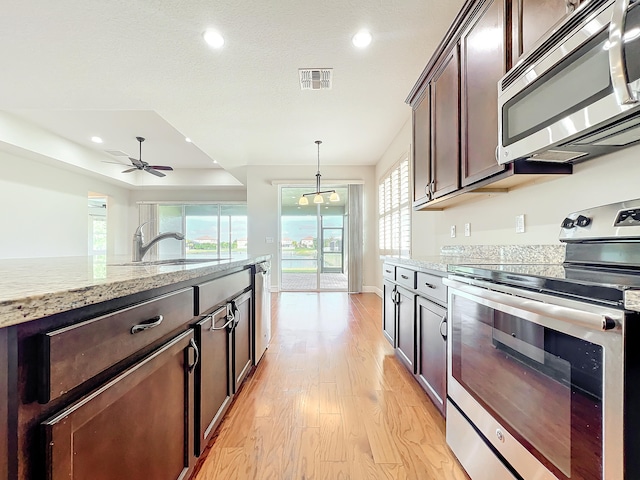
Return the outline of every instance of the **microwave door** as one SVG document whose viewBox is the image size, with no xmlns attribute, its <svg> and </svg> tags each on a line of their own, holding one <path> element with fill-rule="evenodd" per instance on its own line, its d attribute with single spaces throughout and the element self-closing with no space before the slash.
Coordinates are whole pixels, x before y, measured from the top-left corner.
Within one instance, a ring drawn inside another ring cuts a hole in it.
<svg viewBox="0 0 640 480">
<path fill-rule="evenodd" d="M 640 112 L 640 104 L 634 100 L 640 95 L 640 2 L 617 0 L 608 3 L 550 48 L 548 52 L 542 52 L 529 69 L 499 92 L 500 133 L 498 163 L 506 163 L 520 159 L 566 162 L 580 161 L 637 143 L 640 137 L 635 118 Z M 625 86 L 632 98 L 629 103 L 619 102 L 621 85 Z M 614 4 L 616 8 L 626 7 L 623 21 L 616 19 Z M 625 77 L 620 80 L 619 69 L 613 63 L 621 58 Z M 611 40 L 611 35 L 622 37 L 616 46 Z M 500 83 L 509 78 L 507 74 Z"/>
</svg>

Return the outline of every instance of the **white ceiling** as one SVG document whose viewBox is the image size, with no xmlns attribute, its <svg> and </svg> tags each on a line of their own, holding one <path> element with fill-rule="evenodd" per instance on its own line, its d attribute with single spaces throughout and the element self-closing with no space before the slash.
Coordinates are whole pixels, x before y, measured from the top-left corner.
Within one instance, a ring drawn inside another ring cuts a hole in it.
<svg viewBox="0 0 640 480">
<path fill-rule="evenodd" d="M 4 0 L 0 17 L 0 109 L 16 114 L 65 138 L 98 151 L 119 150 L 138 158 L 137 136 L 146 137 L 142 150 L 143 160 L 180 169 L 215 168 L 213 159 L 230 172 L 246 165 L 314 165 L 317 158 L 315 140 L 322 139 L 321 164 L 370 165 L 377 163 L 410 114 L 404 100 L 461 6 L 463 0 L 327 0 L 323 1 L 291 0 L 273 2 L 192 0 L 185 2 L 162 0 Z M 301 91 L 298 81 L 298 68 L 333 68 L 333 89 L 324 91 Z M 206 28 L 216 28 L 227 40 L 222 50 L 212 50 L 201 38 Z M 371 30 L 374 40 L 367 50 L 358 50 L 350 44 L 351 36 L 363 27 Z M 100 135 L 105 141 L 101 146 L 89 142 L 92 135 Z M 105 153 L 105 160 L 115 159 Z"/>
</svg>

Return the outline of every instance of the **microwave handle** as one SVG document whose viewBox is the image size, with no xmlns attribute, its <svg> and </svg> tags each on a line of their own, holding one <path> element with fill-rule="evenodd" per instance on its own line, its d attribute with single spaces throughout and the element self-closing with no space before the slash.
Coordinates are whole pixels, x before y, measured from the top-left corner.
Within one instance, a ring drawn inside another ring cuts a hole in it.
<svg viewBox="0 0 640 480">
<path fill-rule="evenodd" d="M 610 74 L 614 91 L 619 105 L 630 105 L 639 103 L 629 88 L 624 56 L 624 35 L 626 18 L 630 3 L 634 0 L 616 0 L 613 6 L 612 16 L 609 28 L 609 41 L 610 47 L 608 51 L 609 56 Z"/>
</svg>

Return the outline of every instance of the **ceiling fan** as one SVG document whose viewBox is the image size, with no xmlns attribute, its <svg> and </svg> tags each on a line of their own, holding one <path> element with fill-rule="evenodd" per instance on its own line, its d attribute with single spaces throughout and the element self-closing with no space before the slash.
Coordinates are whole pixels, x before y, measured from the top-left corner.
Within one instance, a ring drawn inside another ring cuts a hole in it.
<svg viewBox="0 0 640 480">
<path fill-rule="evenodd" d="M 174 169 L 169 166 L 154 165 L 150 165 L 146 162 L 142 160 L 141 150 L 142 148 L 142 143 L 146 139 L 142 137 L 136 137 L 136 138 L 140 144 L 140 149 L 139 158 L 137 159 L 130 157 L 128 157 L 131 162 L 133 167 L 123 171 L 122 173 L 127 173 L 132 172 L 138 170 L 143 170 L 159 177 L 167 176 L 159 170 L 171 171 Z"/>
</svg>

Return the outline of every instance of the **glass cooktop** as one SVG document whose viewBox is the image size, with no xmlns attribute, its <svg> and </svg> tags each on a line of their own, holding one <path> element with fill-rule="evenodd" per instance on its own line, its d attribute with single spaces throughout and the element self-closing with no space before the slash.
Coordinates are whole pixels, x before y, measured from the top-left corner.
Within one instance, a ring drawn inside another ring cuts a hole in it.
<svg viewBox="0 0 640 480">
<path fill-rule="evenodd" d="M 602 302 L 619 306 L 624 304 L 624 291 L 631 288 L 640 288 L 640 269 L 634 268 L 611 268 L 599 266 L 579 265 L 544 264 L 511 264 L 479 265 L 469 264 L 467 265 L 448 265 L 448 271 L 453 274 L 482 280 L 494 283 L 522 288 L 535 291 L 595 302 Z"/>
</svg>

